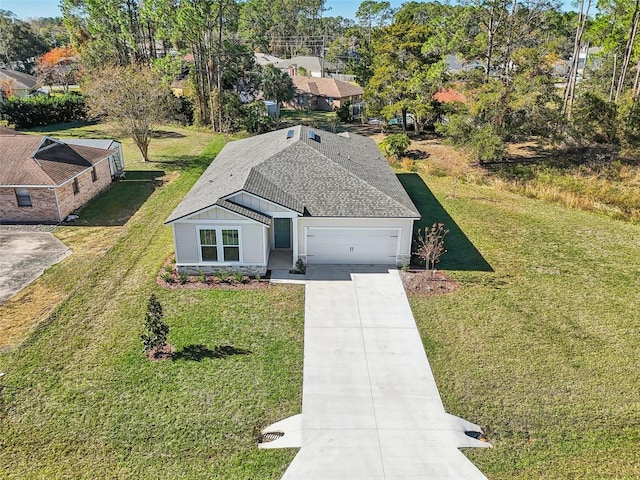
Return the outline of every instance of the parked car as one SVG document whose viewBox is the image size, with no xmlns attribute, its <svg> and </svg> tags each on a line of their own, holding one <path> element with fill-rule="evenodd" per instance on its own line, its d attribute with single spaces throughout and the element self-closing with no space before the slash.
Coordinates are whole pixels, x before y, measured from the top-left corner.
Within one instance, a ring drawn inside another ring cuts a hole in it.
<svg viewBox="0 0 640 480">
<path fill-rule="evenodd" d="M 395 116 L 388 121 L 388 126 L 402 126 L 402 117 L 400 116 Z M 411 114 L 407 114 L 406 118 L 407 126 L 407 127 L 415 125 L 414 124 L 414 116 Z"/>
</svg>

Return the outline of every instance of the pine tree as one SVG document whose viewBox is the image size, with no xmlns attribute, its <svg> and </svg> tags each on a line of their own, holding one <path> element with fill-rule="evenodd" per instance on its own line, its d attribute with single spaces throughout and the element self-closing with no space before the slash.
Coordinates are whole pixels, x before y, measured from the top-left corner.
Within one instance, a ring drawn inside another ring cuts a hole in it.
<svg viewBox="0 0 640 480">
<path fill-rule="evenodd" d="M 153 351 L 153 357 L 157 357 L 158 352 L 166 345 L 169 328 L 162 320 L 163 316 L 162 306 L 153 293 L 151 295 L 148 302 L 145 324 L 145 329 L 141 336 L 144 352 L 148 354 Z"/>
</svg>

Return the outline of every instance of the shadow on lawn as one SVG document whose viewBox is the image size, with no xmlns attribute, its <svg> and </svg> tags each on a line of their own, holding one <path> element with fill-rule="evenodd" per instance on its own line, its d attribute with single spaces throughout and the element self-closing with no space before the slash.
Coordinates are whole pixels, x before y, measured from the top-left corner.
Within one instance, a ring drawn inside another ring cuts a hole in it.
<svg viewBox="0 0 640 480">
<path fill-rule="evenodd" d="M 420 213 L 421 219 L 414 223 L 414 249 L 418 230 L 428 228 L 435 223 L 441 222 L 449 232 L 445 240 L 445 248 L 449 251 L 443 255 L 438 267 L 439 269 L 448 270 L 481 271 L 493 272 L 493 269 L 436 198 L 418 174 L 413 173 L 409 174 L 398 174 L 397 176 Z"/>
<path fill-rule="evenodd" d="M 155 171 L 127 171 L 125 179 L 117 181 L 106 191 L 93 199 L 83 208 L 79 212 L 79 219 L 67 224 L 81 226 L 117 226 L 124 225 L 138 210 L 147 200 L 159 184 L 159 178 L 165 175 L 165 171 L 157 170 Z"/>
<path fill-rule="evenodd" d="M 230 345 L 222 345 L 216 346 L 213 350 L 201 344 L 192 344 L 184 347 L 179 351 L 174 353 L 172 356 L 173 361 L 181 360 L 190 361 L 200 361 L 206 358 L 213 359 L 224 359 L 230 356 L 237 355 L 247 355 L 253 353 L 249 350 L 234 347 Z"/>
<path fill-rule="evenodd" d="M 181 155 L 177 157 L 160 155 L 153 158 L 153 164 L 168 165 L 168 169 L 173 170 L 189 171 L 192 170 L 202 173 L 209 165 L 215 155 Z"/>
</svg>

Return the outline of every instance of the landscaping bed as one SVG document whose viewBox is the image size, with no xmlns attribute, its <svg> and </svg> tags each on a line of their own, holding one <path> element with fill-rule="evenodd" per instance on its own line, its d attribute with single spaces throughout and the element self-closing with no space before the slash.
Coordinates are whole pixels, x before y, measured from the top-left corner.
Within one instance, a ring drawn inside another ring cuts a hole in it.
<svg viewBox="0 0 640 480">
<path fill-rule="evenodd" d="M 203 274 L 195 275 L 178 274 L 175 264 L 175 258 L 172 254 L 160 270 L 156 278 L 156 283 L 161 287 L 168 289 L 210 289 L 233 290 L 256 290 L 269 288 L 269 276 L 261 277 L 249 276 L 237 271 L 227 270 L 223 270 L 212 275 L 207 275 Z"/>
<path fill-rule="evenodd" d="M 442 295 L 452 293 L 459 289 L 459 284 L 444 272 L 440 271 L 428 271 L 424 269 L 412 269 L 405 271 L 401 271 L 400 275 L 406 292 L 408 294 L 423 296 L 429 296 Z"/>
</svg>

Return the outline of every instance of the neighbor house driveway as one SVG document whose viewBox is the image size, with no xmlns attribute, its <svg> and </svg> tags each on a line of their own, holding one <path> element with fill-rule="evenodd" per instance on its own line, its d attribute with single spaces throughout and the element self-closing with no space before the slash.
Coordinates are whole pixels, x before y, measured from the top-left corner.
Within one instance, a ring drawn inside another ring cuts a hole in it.
<svg viewBox="0 0 640 480">
<path fill-rule="evenodd" d="M 0 231 L 0 303 L 2 303 L 41 275 L 45 269 L 60 261 L 70 254 L 71 250 L 50 233 L 30 231 L 15 231 Z"/>
<path fill-rule="evenodd" d="M 465 430 L 480 431 L 479 427 L 445 412 L 409 305 L 397 270 L 380 273 L 351 273 L 345 269 L 309 267 L 305 296 L 305 334 L 302 414 L 273 425 L 264 431 L 284 431 L 284 438 L 263 445 L 264 449 L 300 445 L 300 450 L 282 478 L 286 480 L 343 479 L 485 479 L 484 475 L 460 452 L 459 447 L 491 446 L 465 435 Z"/>
</svg>

